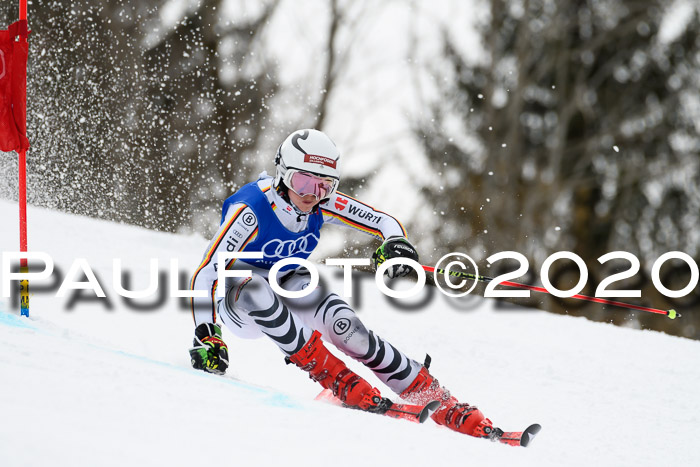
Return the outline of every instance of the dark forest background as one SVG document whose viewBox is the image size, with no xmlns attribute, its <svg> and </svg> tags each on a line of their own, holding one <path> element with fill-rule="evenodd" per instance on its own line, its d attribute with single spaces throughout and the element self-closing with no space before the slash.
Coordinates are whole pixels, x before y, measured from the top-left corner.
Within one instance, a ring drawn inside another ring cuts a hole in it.
<svg viewBox="0 0 700 467">
<path fill-rule="evenodd" d="M 475 14 L 432 23 L 438 41 L 429 60 L 408 60 L 422 84 L 415 88 L 421 111 L 408 115 L 413 143 L 438 182 L 399 188 L 432 208 L 432 217 L 401 218 L 428 264 L 448 252 L 465 250 L 483 265 L 490 254 L 510 249 L 525 254 L 536 274 L 548 254 L 567 249 L 582 257 L 593 274 L 584 293 L 592 296 L 600 279 L 629 267 L 625 261 L 600 265 L 598 258 L 609 251 L 626 250 L 641 259 L 643 271 L 618 286 L 642 289 L 642 299 L 626 299 L 642 305 L 683 310 L 683 318 L 675 321 L 568 300 L 536 297 L 516 303 L 623 325 L 655 329 L 695 339 L 700 338 L 700 292 L 673 301 L 657 292 L 649 278 L 653 262 L 666 251 L 682 251 L 697 259 L 700 255 L 700 92 L 700 16 L 691 7 L 679 17 L 669 2 L 658 0 L 474 0 Z M 184 1 L 176 22 L 162 13 L 173 1 L 30 1 L 30 47 L 28 121 L 32 146 L 29 155 L 30 203 L 168 232 L 198 232 L 207 237 L 216 226 L 222 199 L 265 169 L 270 170 L 273 150 L 289 132 L 304 126 L 325 130 L 331 114 L 343 112 L 332 100 L 344 92 L 343 74 L 352 67 L 352 36 L 362 35 L 362 23 L 370 20 L 377 2 L 317 1 L 296 10 L 276 1 L 247 2 L 235 0 Z M 313 27 L 317 40 L 306 88 L 292 88 L 281 76 L 285 67 L 270 53 L 271 19 L 280 14 L 299 14 L 289 20 Z M 670 261 L 660 271 L 667 287 L 678 290 L 688 284 L 690 269 L 682 262 Z M 7 154 L 0 163 L 0 196 L 14 198 L 17 159 Z M 362 198 L 363 188 L 388 174 L 381 168 L 366 174 L 353 173 L 343 179 L 343 189 Z M 376 244 L 366 238 L 338 245 L 336 255 L 370 255 Z M 567 261 L 558 261 L 553 275 L 559 288 L 570 287 L 579 276 Z M 16 6 L 6 5 L 0 13 L 1 24 L 7 25 L 17 17 Z M 475 25 L 478 41 L 467 43 L 456 31 Z M 386 2 L 417 16 L 423 13 L 411 2 Z M 225 9 L 242 12 L 234 21 L 221 19 Z M 359 160 L 352 147 L 341 148 L 348 160 Z M 406 34 L 406 42 L 420 43 L 418 31 Z M 499 264 L 488 270 L 491 276 L 513 265 Z M 535 273 L 522 280 L 537 281 Z"/>
</svg>

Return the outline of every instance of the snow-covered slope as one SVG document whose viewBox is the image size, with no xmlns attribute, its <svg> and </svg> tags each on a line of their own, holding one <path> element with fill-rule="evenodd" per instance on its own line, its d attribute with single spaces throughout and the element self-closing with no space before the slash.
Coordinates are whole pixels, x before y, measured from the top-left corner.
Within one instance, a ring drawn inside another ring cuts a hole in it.
<svg viewBox="0 0 700 467">
<path fill-rule="evenodd" d="M 181 269 L 194 269 L 207 242 L 200 238 L 169 235 L 34 208 L 29 211 L 30 249 L 51 253 L 64 275 L 75 258 L 87 258 L 108 295 L 112 309 L 97 301 L 80 301 L 68 311 L 68 298 L 57 299 L 54 292 L 33 292 L 30 319 L 20 318 L 6 299 L 0 305 L 0 466 L 195 465 L 210 461 L 222 465 L 393 465 L 408 466 L 445 465 L 620 466 L 700 465 L 694 430 L 700 425 L 700 343 L 657 333 L 620 328 L 531 310 L 497 311 L 490 300 L 467 298 L 468 309 L 459 312 L 437 293 L 419 312 L 394 310 L 369 280 L 362 281 L 360 314 L 368 326 L 419 361 L 427 351 L 433 358 L 432 372 L 463 401 L 478 405 L 497 425 L 512 431 L 537 421 L 544 429 L 529 449 L 513 448 L 455 434 L 430 423 L 417 425 L 339 408 L 312 401 L 320 388 L 292 365 L 286 366 L 277 348 L 266 340 L 242 341 L 225 332 L 233 366 L 225 378 L 190 370 L 188 353 L 192 332 L 191 318 L 175 298 L 151 311 L 137 311 L 126 305 L 112 287 L 112 258 L 120 258 L 136 280 L 147 278 L 148 258 L 158 258 L 164 270 L 171 258 L 178 258 Z M 16 205 L 0 201 L 2 252 L 16 250 Z M 352 362 L 355 369 L 390 394 L 368 371 Z M 325 271 L 334 288 L 342 290 L 335 274 Z"/>
</svg>

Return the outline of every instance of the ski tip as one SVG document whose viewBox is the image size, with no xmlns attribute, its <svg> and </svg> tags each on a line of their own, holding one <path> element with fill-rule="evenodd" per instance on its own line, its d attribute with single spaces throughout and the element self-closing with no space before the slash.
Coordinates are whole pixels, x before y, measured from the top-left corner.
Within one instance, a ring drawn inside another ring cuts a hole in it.
<svg viewBox="0 0 700 467">
<path fill-rule="evenodd" d="M 540 431 L 542 427 L 538 424 L 531 425 L 523 431 L 520 442 L 520 445 L 526 448 Z"/>
<path fill-rule="evenodd" d="M 440 406 L 440 401 L 432 401 L 425 405 L 421 411 L 418 417 L 419 423 L 425 422 Z"/>
</svg>

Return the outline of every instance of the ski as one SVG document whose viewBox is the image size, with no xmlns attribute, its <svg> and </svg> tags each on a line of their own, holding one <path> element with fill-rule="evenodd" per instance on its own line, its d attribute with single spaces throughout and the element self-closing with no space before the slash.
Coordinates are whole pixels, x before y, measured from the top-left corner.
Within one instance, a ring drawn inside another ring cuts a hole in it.
<svg viewBox="0 0 700 467">
<path fill-rule="evenodd" d="M 500 428 L 495 428 L 493 432 L 489 437 L 493 441 L 497 441 L 512 446 L 520 446 L 527 447 L 539 432 L 541 429 L 541 425 L 537 424 L 533 424 L 521 432 L 503 432 Z"/>
<path fill-rule="evenodd" d="M 374 413 L 398 419 L 402 419 L 417 423 L 424 423 L 440 406 L 440 401 L 432 401 L 425 405 L 419 405 L 396 403 L 387 398 L 383 398 L 377 410 L 366 410 L 370 413 Z M 533 424 L 521 432 L 505 432 L 499 428 L 492 428 L 490 432 L 485 435 L 485 438 L 512 446 L 520 446 L 527 447 L 532 441 L 541 429 L 541 425 L 537 424 Z M 345 404 L 333 395 L 332 390 L 325 389 L 316 396 L 315 400 L 329 403 L 335 405 L 358 410 L 363 410 L 358 408 L 345 405 Z"/>
<path fill-rule="evenodd" d="M 440 407 L 440 401 L 432 401 L 424 406 L 418 405 L 395 403 L 390 401 L 391 405 L 386 410 L 383 415 L 399 419 L 404 419 L 419 423 L 425 422 L 430 416 L 434 412 Z"/>
<path fill-rule="evenodd" d="M 410 404 L 396 403 L 386 398 L 383 398 L 379 409 L 375 411 L 366 411 L 370 413 L 375 413 L 393 418 L 406 420 L 417 423 L 424 423 L 432 413 L 440 407 L 440 401 L 432 401 L 425 405 L 414 405 Z M 332 391 L 328 389 L 324 389 L 314 400 L 327 402 L 336 405 L 354 409 L 361 410 L 354 407 L 347 406 L 333 395 Z"/>
</svg>

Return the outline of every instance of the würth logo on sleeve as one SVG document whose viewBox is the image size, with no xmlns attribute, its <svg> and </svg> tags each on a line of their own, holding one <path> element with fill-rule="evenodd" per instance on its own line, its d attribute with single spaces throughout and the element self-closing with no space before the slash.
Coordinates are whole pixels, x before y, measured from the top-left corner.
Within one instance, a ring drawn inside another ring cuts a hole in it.
<svg viewBox="0 0 700 467">
<path fill-rule="evenodd" d="M 342 198 L 338 196 L 335 201 L 335 208 L 341 211 L 345 209 L 348 203 L 348 199 Z"/>
<path fill-rule="evenodd" d="M 320 164 L 329 167 L 336 169 L 336 160 L 326 157 L 318 155 L 305 154 L 304 161 L 308 163 L 313 163 Z"/>
</svg>

